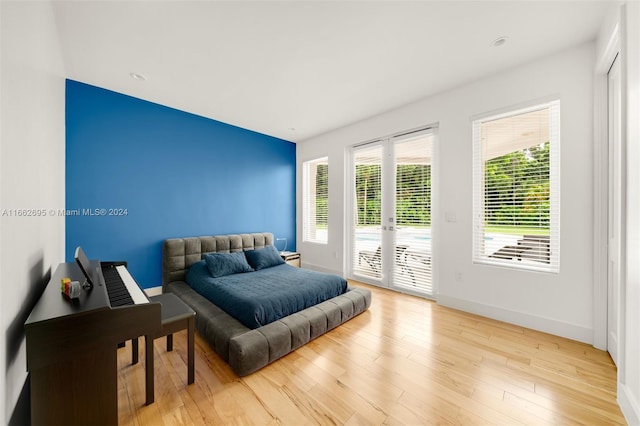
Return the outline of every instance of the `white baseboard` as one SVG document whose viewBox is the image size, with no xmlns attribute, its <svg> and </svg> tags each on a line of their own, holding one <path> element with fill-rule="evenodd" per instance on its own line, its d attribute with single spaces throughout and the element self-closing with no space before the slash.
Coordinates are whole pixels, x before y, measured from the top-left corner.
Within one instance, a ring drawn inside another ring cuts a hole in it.
<svg viewBox="0 0 640 426">
<path fill-rule="evenodd" d="M 437 295 L 437 303 L 444 306 L 502 321 L 559 336 L 585 343 L 592 344 L 593 338 L 593 329 L 563 322 L 551 319 L 509 310 L 494 306 L 481 304 L 466 300 L 442 295 Z"/>
<path fill-rule="evenodd" d="M 144 291 L 148 297 L 154 296 L 162 294 L 162 286 L 156 286 L 158 287 L 153 287 L 144 289 Z"/>
<path fill-rule="evenodd" d="M 342 271 L 338 270 L 331 269 L 319 266 L 312 263 L 304 262 L 305 261 L 301 262 L 301 267 L 305 268 L 306 269 L 314 270 L 320 272 L 328 273 L 332 274 L 343 275 Z"/>
<path fill-rule="evenodd" d="M 625 418 L 625 419 L 629 425 L 640 425 L 640 401 L 634 400 L 632 392 L 629 389 L 625 384 L 618 382 L 618 403 Z"/>
</svg>

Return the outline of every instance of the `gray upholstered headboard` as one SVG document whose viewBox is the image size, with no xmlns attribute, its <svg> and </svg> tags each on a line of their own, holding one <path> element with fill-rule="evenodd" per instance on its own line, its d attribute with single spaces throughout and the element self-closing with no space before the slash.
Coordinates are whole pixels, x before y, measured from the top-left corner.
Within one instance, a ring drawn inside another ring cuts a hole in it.
<svg viewBox="0 0 640 426">
<path fill-rule="evenodd" d="M 250 234 L 242 234 L 166 239 L 163 244 L 163 292 L 168 283 L 175 281 L 184 281 L 185 271 L 194 263 L 203 259 L 205 254 L 216 252 L 227 253 L 261 248 L 270 245 L 274 245 L 274 238 L 272 233 L 252 233 Z"/>
</svg>

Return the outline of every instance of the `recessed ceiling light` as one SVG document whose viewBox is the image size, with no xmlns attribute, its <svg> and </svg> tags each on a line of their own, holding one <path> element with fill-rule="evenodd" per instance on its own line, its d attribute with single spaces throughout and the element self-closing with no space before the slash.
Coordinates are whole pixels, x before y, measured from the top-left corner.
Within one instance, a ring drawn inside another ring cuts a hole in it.
<svg viewBox="0 0 640 426">
<path fill-rule="evenodd" d="M 131 72 L 129 75 L 131 75 L 129 76 L 135 80 L 144 81 L 147 79 L 146 76 L 143 75 L 138 73 Z"/>
<path fill-rule="evenodd" d="M 505 36 L 503 36 L 496 39 L 492 42 L 492 44 L 494 47 L 498 47 L 503 45 L 506 43 L 507 39 L 507 37 Z"/>
</svg>

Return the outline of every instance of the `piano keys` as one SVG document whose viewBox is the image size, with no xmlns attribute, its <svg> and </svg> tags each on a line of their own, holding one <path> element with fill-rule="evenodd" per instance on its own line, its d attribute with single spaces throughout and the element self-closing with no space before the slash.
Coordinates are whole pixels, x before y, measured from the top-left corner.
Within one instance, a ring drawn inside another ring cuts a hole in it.
<svg viewBox="0 0 640 426">
<path fill-rule="evenodd" d="M 149 299 L 135 281 L 125 266 L 101 262 L 101 270 L 104 278 L 109 300 L 112 307 L 134 304 L 138 304 L 149 303 Z"/>
<path fill-rule="evenodd" d="M 63 263 L 58 266 L 25 324 L 27 347 L 27 367 L 31 382 L 31 406 L 32 424 L 117 424 L 117 347 L 120 342 L 157 332 L 161 327 L 161 307 L 159 303 L 151 303 L 123 265 L 114 267 L 130 294 L 133 303 L 116 306 L 110 300 L 100 262 L 90 260 L 89 265 L 94 281 L 92 290 L 83 290 L 79 298 L 70 300 L 60 292 L 60 281 L 64 276 L 84 283 L 84 275 L 78 263 L 74 262 Z"/>
<path fill-rule="evenodd" d="M 95 281 L 103 282 L 105 284 L 110 303 L 112 307 L 135 304 L 149 303 L 149 300 L 141 289 L 129 273 L 126 267 L 126 262 L 100 262 L 100 269 L 91 266 L 83 249 L 79 245 L 75 252 L 75 259 L 83 274 L 88 288 L 92 288 Z"/>
</svg>

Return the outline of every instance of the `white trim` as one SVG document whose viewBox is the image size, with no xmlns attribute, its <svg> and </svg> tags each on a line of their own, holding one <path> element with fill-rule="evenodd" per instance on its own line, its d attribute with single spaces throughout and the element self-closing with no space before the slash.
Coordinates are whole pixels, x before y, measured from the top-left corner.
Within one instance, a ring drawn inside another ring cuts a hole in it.
<svg viewBox="0 0 640 426">
<path fill-rule="evenodd" d="M 477 114 L 470 117 L 470 122 L 477 121 L 488 121 L 488 119 L 497 119 L 507 117 L 537 110 L 544 109 L 546 104 L 548 104 L 561 101 L 561 96 L 557 93 L 537 98 L 527 101 L 516 103 L 508 106 Z"/>
<path fill-rule="evenodd" d="M 617 395 L 618 395 L 617 400 L 623 415 L 629 425 L 640 425 L 640 407 L 638 405 L 631 389 L 623 383 L 618 382 Z"/>
<path fill-rule="evenodd" d="M 594 151 L 593 211 L 594 215 L 593 221 L 594 235 L 593 270 L 593 346 L 598 349 L 607 350 L 607 337 L 608 327 L 607 323 L 608 275 L 608 185 L 609 172 L 608 157 L 608 87 L 607 80 L 608 72 L 620 50 L 620 26 L 616 23 L 601 57 L 597 59 L 594 78 L 594 137 L 593 141 Z"/>
<path fill-rule="evenodd" d="M 407 135 L 414 135 L 426 134 L 434 131 L 439 127 L 439 122 L 435 122 L 424 126 L 419 126 L 411 129 L 400 131 L 395 132 L 382 137 L 377 138 L 362 142 L 357 143 L 346 147 L 346 149 L 351 151 L 355 148 L 374 143 Z"/>
<path fill-rule="evenodd" d="M 608 72 L 614 60 L 620 49 L 620 28 L 619 24 L 616 24 L 610 36 L 605 49 L 601 57 L 597 59 L 597 63 L 595 68 L 596 74 L 602 74 L 607 75 Z"/>
<path fill-rule="evenodd" d="M 628 34 L 627 30 L 627 5 L 623 4 L 620 8 L 620 33 L 627 35 L 621 39 L 620 48 L 621 98 L 621 152 L 622 158 L 620 174 L 622 182 L 620 207 L 621 211 L 620 220 L 621 225 L 620 232 L 620 288 L 619 298 L 621 302 L 619 306 L 619 317 L 620 321 L 618 331 L 618 383 L 622 384 L 626 377 L 626 349 L 627 329 L 626 325 L 627 317 L 626 313 L 627 305 L 627 287 L 628 283 L 627 274 L 627 247 L 628 243 L 627 230 L 627 191 L 628 187 L 627 168 L 629 159 L 627 137 L 629 121 L 628 112 L 628 97 L 629 89 L 627 73 L 629 51 L 627 51 Z M 635 117 L 630 118 L 635 122 Z"/>
<path fill-rule="evenodd" d="M 559 321 L 544 317 L 532 315 L 521 312 L 509 310 L 494 306 L 474 302 L 467 300 L 444 295 L 438 295 L 437 302 L 440 305 L 497 320 L 521 326 L 535 330 L 586 343 L 591 343 L 592 329 L 587 327 L 577 325 Z"/>
<path fill-rule="evenodd" d="M 594 230 L 593 273 L 593 346 L 598 349 L 607 350 L 607 303 L 608 293 L 607 284 L 608 276 L 607 272 L 608 268 L 608 117 L 607 94 L 607 72 L 594 76 L 594 155 L 593 210 L 594 214 L 593 223 Z"/>
<path fill-rule="evenodd" d="M 431 232 L 432 236 L 431 247 L 432 252 L 431 257 L 432 299 L 436 300 L 439 293 L 439 266 L 438 259 L 440 251 L 440 247 L 442 223 L 440 221 L 440 182 L 440 149 L 439 122 L 434 124 L 433 131 L 434 142 L 432 146 L 431 187 Z"/>
<path fill-rule="evenodd" d="M 532 262 L 528 263 L 510 260 L 504 260 L 487 258 L 477 259 L 472 260 L 474 264 L 487 266 L 504 268 L 509 269 L 516 271 L 524 271 L 541 273 L 546 274 L 552 274 L 556 275 L 560 272 L 556 271 L 552 271 L 548 268 L 540 267 L 535 264 L 539 262 Z"/>
</svg>

